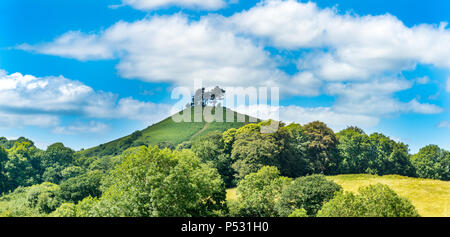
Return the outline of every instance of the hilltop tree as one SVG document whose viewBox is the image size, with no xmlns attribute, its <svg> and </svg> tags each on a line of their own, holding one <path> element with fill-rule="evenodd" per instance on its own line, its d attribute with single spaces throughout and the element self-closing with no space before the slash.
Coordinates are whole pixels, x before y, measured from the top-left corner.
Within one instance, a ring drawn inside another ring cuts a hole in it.
<svg viewBox="0 0 450 237">
<path fill-rule="evenodd" d="M 191 100 L 190 107 L 198 106 L 202 106 L 204 107 L 209 104 L 213 106 L 215 106 L 218 101 L 223 99 L 225 91 L 217 86 L 212 89 L 213 90 L 207 91 L 206 92 L 204 87 L 195 91 L 194 95 Z"/>
</svg>

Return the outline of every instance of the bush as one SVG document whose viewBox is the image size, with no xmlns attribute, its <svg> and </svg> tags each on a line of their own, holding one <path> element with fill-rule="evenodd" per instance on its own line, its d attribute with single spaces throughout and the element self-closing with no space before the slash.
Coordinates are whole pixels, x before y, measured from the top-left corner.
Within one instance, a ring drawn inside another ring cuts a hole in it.
<svg viewBox="0 0 450 237">
<path fill-rule="evenodd" d="M 377 184 L 364 187 L 359 189 L 359 194 L 354 194 L 350 192 L 340 192 L 334 199 L 323 205 L 322 209 L 318 212 L 317 216 L 322 217 L 418 217 L 419 215 L 416 209 L 408 199 L 398 196 L 389 186 L 381 184 Z"/>
<path fill-rule="evenodd" d="M 276 208 L 280 216 L 288 216 L 297 209 L 304 209 L 309 216 L 315 216 L 317 212 L 321 209 L 322 205 L 333 198 L 335 193 L 342 189 L 340 186 L 332 181 L 328 181 L 323 175 L 310 175 L 312 176 L 301 177 L 296 179 L 284 189 L 280 196 L 280 198 L 276 205 Z"/>
<path fill-rule="evenodd" d="M 239 182 L 237 189 L 237 199 L 230 202 L 230 211 L 232 216 L 245 217 L 276 217 L 278 214 L 275 208 L 276 201 L 282 189 L 292 181 L 288 178 L 280 177 L 280 171 L 275 167 L 265 166 L 256 173 L 248 174 L 243 180 Z"/>
</svg>

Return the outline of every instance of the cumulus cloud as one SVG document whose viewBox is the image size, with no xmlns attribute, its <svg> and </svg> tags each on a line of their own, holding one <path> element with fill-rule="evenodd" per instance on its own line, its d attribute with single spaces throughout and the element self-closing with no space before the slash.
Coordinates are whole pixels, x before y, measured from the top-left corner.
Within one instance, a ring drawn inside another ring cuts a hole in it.
<svg viewBox="0 0 450 237">
<path fill-rule="evenodd" d="M 109 126 L 103 123 L 94 121 L 90 121 L 89 123 L 76 123 L 72 125 L 64 126 L 57 126 L 57 127 L 53 129 L 53 133 L 70 135 L 84 133 L 102 133 L 106 132 L 109 128 Z"/>
<path fill-rule="evenodd" d="M 447 80 L 446 85 L 446 91 L 449 92 L 450 92 L 450 76 Z"/>
<path fill-rule="evenodd" d="M 266 0 L 249 10 L 233 15 L 230 20 L 237 31 L 259 38 L 265 39 L 266 43 L 278 48 L 295 50 L 305 48 L 327 48 L 326 53 L 321 51 L 311 53 L 303 64 L 325 79 L 330 80 L 356 79 L 367 78 L 371 75 L 388 71 L 399 71 L 413 68 L 418 63 L 431 64 L 441 67 L 450 67 L 450 32 L 444 23 L 439 26 L 422 24 L 409 28 L 394 16 L 388 14 L 376 16 L 359 16 L 347 14 L 339 14 L 336 9 L 320 9 L 314 2 L 302 3 L 292 0 Z"/>
<path fill-rule="evenodd" d="M 440 122 L 437 126 L 439 128 L 449 128 L 450 130 L 450 122 L 446 121 L 444 121 Z"/>
<path fill-rule="evenodd" d="M 338 114 L 351 115 L 364 121 L 373 122 L 372 118 L 397 113 L 417 113 L 432 114 L 442 112 L 442 108 L 411 98 L 402 102 L 395 98 L 395 93 L 410 89 L 414 86 L 414 81 L 398 78 L 402 71 L 414 69 L 417 64 L 429 64 L 439 67 L 450 68 L 450 32 L 444 23 L 438 26 L 425 24 L 408 27 L 395 17 L 388 14 L 376 16 L 360 16 L 340 13 L 335 9 L 320 9 L 314 2 L 302 3 L 292 0 L 266 0 L 252 8 L 229 17 L 209 15 L 193 21 L 180 14 L 169 16 L 152 16 L 136 22 L 119 22 L 100 32 L 87 34 L 77 31 L 69 32 L 48 43 L 33 45 L 21 44 L 20 49 L 82 60 L 118 59 L 117 70 L 122 77 L 152 82 L 162 82 L 191 87 L 195 79 L 202 79 L 206 86 L 253 86 L 280 87 L 282 95 L 315 96 L 326 94 L 335 97 L 335 103 L 332 107 L 318 109 L 342 118 Z M 279 59 L 265 50 L 266 46 L 288 51 L 307 50 L 295 59 L 299 72 L 289 75 L 279 68 Z M 173 1 L 131 1 L 123 1 L 139 9 L 152 9 L 174 4 Z M 107 110 L 101 110 L 94 104 L 85 108 L 88 113 L 101 116 L 114 108 L 117 116 L 124 113 L 120 102 L 107 106 Z M 126 106 L 137 110 L 159 110 L 158 105 L 134 102 L 134 106 Z M 177 5 L 194 6 L 197 1 L 183 1 Z M 100 104 L 108 97 L 107 93 L 97 97 Z M 430 81 L 425 78 L 415 80 L 419 85 Z M 122 98 L 121 103 L 130 102 Z M 209 1 L 202 1 L 205 7 Z"/>
<path fill-rule="evenodd" d="M 122 0 L 123 5 L 129 5 L 136 9 L 143 10 L 151 10 L 171 6 L 178 6 L 186 8 L 195 8 L 209 10 L 216 10 L 222 8 L 226 5 L 226 1 L 222 0 Z"/>
<path fill-rule="evenodd" d="M 264 85 L 268 86 L 285 82 L 288 78 L 285 73 L 277 69 L 276 64 L 262 47 L 254 45 L 251 40 L 239 37 L 232 32 L 219 27 L 212 19 L 204 18 L 199 21 L 190 22 L 186 17 L 179 15 L 168 17 L 155 17 L 131 23 L 119 22 L 99 34 L 89 35 L 78 32 L 70 32 L 60 37 L 53 42 L 34 46 L 19 46 L 24 49 L 36 51 L 40 53 L 75 58 L 80 60 L 95 59 L 107 59 L 113 57 L 121 58 L 117 68 L 120 74 L 126 78 L 138 78 L 145 81 L 169 82 L 178 85 L 192 85 L 193 79 L 202 79 L 206 84 L 227 86 Z"/>
<path fill-rule="evenodd" d="M 431 104 L 421 103 L 414 99 L 408 102 L 403 102 L 399 101 L 393 97 L 394 93 L 408 89 L 412 87 L 413 83 L 403 79 L 398 79 L 386 78 L 384 79 L 380 79 L 369 82 L 353 83 L 348 84 L 340 83 L 335 83 L 327 85 L 327 92 L 331 95 L 338 95 L 337 100 L 334 106 L 333 106 L 335 110 L 340 112 L 360 114 L 378 115 L 385 115 L 395 113 L 410 113 L 433 114 L 442 113 L 442 108 Z"/>
<path fill-rule="evenodd" d="M 149 121 L 157 121 L 160 117 L 168 114 L 170 106 L 135 100 L 131 98 L 124 98 L 118 99 L 118 96 L 112 93 L 103 92 L 94 90 L 90 87 L 78 81 L 71 80 L 63 77 L 37 77 L 30 75 L 24 75 L 20 73 L 12 73 L 14 74 L 0 76 L 0 126 L 6 127 L 21 126 L 41 126 L 48 127 L 60 125 L 60 116 L 68 115 L 92 118 L 117 119 L 125 119 Z M 90 123 L 89 126 L 76 126 L 58 127 L 55 131 L 64 132 L 87 131 L 96 132 L 106 127 L 99 123 Z"/>
</svg>

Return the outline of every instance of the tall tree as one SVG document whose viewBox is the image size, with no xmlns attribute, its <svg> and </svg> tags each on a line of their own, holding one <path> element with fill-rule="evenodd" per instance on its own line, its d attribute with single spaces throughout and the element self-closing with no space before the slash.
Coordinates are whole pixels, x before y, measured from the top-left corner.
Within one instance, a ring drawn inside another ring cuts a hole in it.
<svg viewBox="0 0 450 237">
<path fill-rule="evenodd" d="M 421 148 L 418 153 L 412 156 L 412 163 L 416 170 L 417 176 L 423 178 L 439 179 L 446 180 L 450 180 L 450 152 L 440 148 L 436 145 L 428 145 L 428 146 Z"/>
<path fill-rule="evenodd" d="M 317 121 L 306 124 L 304 127 L 305 133 L 307 135 L 310 142 L 308 146 L 308 152 L 309 164 L 312 169 L 314 173 L 329 174 L 336 174 L 338 169 L 339 160 L 338 149 L 337 150 L 338 141 L 332 129 L 328 128 L 326 124 L 318 121 Z"/>
</svg>

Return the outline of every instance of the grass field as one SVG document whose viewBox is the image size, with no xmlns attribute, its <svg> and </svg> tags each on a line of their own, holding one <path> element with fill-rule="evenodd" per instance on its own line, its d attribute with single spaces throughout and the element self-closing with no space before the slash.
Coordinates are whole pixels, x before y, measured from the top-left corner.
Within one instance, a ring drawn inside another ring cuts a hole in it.
<svg viewBox="0 0 450 237">
<path fill-rule="evenodd" d="M 418 210 L 420 215 L 424 217 L 450 217 L 450 182 L 436 180 L 405 177 L 396 175 L 380 176 L 361 174 L 357 174 L 355 175 L 348 175 L 328 176 L 327 178 L 341 185 L 345 191 L 357 192 L 359 187 L 379 183 L 385 184 L 389 186 L 401 196 L 408 198 Z M 236 199 L 236 189 L 227 189 L 227 200 Z"/>
</svg>

